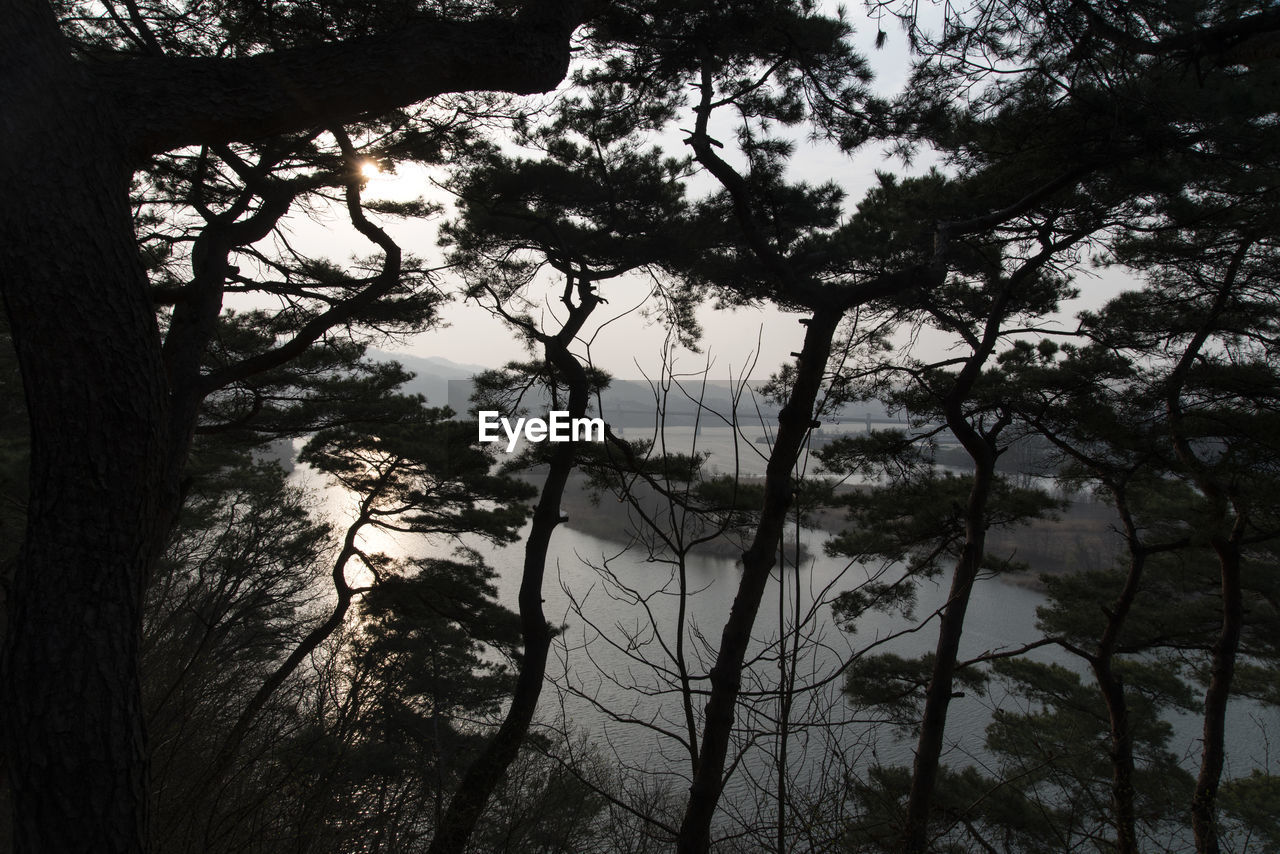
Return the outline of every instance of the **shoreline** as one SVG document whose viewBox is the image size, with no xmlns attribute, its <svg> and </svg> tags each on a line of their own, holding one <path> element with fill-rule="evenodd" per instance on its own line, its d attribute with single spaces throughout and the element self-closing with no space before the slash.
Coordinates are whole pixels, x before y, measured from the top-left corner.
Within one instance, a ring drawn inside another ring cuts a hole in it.
<svg viewBox="0 0 1280 854">
<path fill-rule="evenodd" d="M 993 576 L 1004 583 L 1043 592 L 1042 575 L 1060 575 L 1078 571 L 1104 569 L 1119 556 L 1123 541 L 1112 525 L 1114 510 L 1105 504 L 1089 501 L 1075 501 L 1055 519 L 1037 520 L 1027 525 L 988 531 L 987 548 L 989 553 L 1027 566 L 1027 570 L 1002 572 Z M 581 473 L 575 472 L 568 485 L 561 506 L 568 519 L 563 523 L 570 529 L 622 545 L 633 543 L 642 548 L 648 547 L 646 539 L 636 534 L 641 520 L 629 504 L 606 492 L 597 492 L 590 487 Z M 747 544 L 747 531 L 741 538 L 725 534 L 693 547 L 691 553 L 704 556 L 739 559 Z M 836 533 L 843 528 L 844 513 L 841 507 L 821 507 L 812 514 L 815 524 L 805 530 L 815 533 Z M 795 560 L 795 542 L 793 537 L 788 545 L 789 559 Z M 541 478 L 536 474 L 525 474 L 525 478 L 536 485 Z M 799 551 L 801 560 L 808 556 L 803 539 Z M 746 483 L 763 482 L 763 478 L 743 478 Z M 654 507 L 660 506 L 656 496 L 649 496 Z"/>
</svg>

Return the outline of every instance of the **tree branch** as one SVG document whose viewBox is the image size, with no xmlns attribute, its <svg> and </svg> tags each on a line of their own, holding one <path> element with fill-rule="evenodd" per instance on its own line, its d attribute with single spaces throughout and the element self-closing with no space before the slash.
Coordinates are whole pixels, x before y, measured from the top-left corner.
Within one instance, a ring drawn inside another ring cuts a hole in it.
<svg viewBox="0 0 1280 854">
<path fill-rule="evenodd" d="M 187 145 L 249 140 L 320 126 L 344 123 L 451 92 L 481 90 L 528 94 L 551 90 L 563 79 L 569 63 L 569 37 L 583 15 L 580 0 L 543 0 L 528 4 L 519 16 L 466 21 L 422 20 L 388 33 L 234 59 L 143 56 L 88 67 L 99 88 L 116 101 L 133 156 L 138 159 Z"/>
</svg>

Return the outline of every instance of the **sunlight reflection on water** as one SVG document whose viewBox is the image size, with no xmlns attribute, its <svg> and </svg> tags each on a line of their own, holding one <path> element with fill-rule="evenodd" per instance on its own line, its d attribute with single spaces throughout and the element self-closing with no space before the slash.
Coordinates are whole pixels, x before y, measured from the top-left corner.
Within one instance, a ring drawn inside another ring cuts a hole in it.
<svg viewBox="0 0 1280 854">
<path fill-rule="evenodd" d="M 646 559 L 644 552 L 576 530 L 572 520 L 553 535 L 544 592 L 547 620 L 565 627 L 552 654 L 540 717 L 549 724 L 563 714 L 572 730 L 583 732 L 617 765 L 654 777 L 668 777 L 675 793 L 687 788 L 689 757 L 676 740 L 655 731 L 655 727 L 683 736 L 685 723 L 678 696 L 667 692 L 639 657 L 670 667 L 670 659 L 650 630 L 656 623 L 671 648 L 679 598 L 661 589 L 672 577 L 668 566 Z M 856 651 L 881 638 L 915 625 L 896 615 L 868 614 L 852 635 L 837 628 L 828 602 L 866 576 L 865 569 L 825 555 L 820 544 L 830 535 L 808 531 L 804 540 L 808 553 L 799 570 L 788 567 L 781 616 L 777 571 L 767 587 L 757 621 L 752 656 L 758 656 L 779 637 L 779 624 L 791 628 L 798 581 L 801 608 L 810 618 L 805 632 L 812 648 L 799 660 L 804 679 L 829 682 L 798 708 L 849 719 L 840 726 L 794 735 L 787 768 L 795 786 L 841 770 L 861 770 L 873 763 L 910 765 L 913 745 L 885 727 L 875 728 L 857 717 L 839 694 L 839 667 Z M 1015 647 L 1036 640 L 1035 609 L 1046 600 L 1040 592 L 993 580 L 978 582 L 969 608 L 960 655 L 963 659 L 990 650 Z M 705 674 L 737 588 L 741 570 L 734 558 L 696 554 L 687 563 L 689 596 L 686 641 L 696 653 L 704 636 L 701 658 L 691 653 L 690 671 Z M 986 765 L 991 758 L 982 744 L 995 707 L 1008 700 L 997 687 L 986 698 L 970 693 L 950 703 L 946 763 Z M 1231 709 L 1229 777 L 1270 765 L 1268 732 L 1280 731 L 1280 712 L 1237 701 Z M 776 738 L 764 738 L 753 743 L 725 791 L 730 813 L 753 799 L 752 789 L 774 785 Z M 515 610 L 523 556 L 523 541 L 501 548 L 471 542 L 497 571 L 500 602 Z M 448 554 L 453 546 L 408 535 L 373 530 L 365 535 L 363 547 L 391 555 Z M 338 487 L 322 486 L 315 473 L 300 465 L 293 475 L 295 482 L 319 489 L 321 512 L 341 528 L 354 516 L 354 499 Z M 1193 774 L 1198 763 L 1199 718 L 1177 714 L 1173 750 Z M 877 648 L 910 657 L 931 651 L 937 639 L 935 622 Z M 698 449 L 713 452 L 712 463 L 730 471 L 735 446 L 727 431 L 705 431 L 697 437 Z M 777 661 L 758 659 L 744 678 L 744 691 L 771 690 L 777 679 Z M 944 603 L 948 580 L 920 584 L 916 616 L 922 619 Z M 1059 663 L 1087 677 L 1081 662 L 1052 646 L 1031 652 L 1036 660 Z M 740 723 L 750 728 L 777 711 L 776 697 L 766 696 L 755 711 L 740 712 Z M 739 470 L 750 476 L 764 473 L 758 454 L 738 441 Z M 688 450 L 694 437 L 692 428 L 674 428 L 668 445 Z M 649 727 L 617 720 L 619 716 L 645 721 Z M 693 703 L 699 717 L 705 698 Z"/>
</svg>

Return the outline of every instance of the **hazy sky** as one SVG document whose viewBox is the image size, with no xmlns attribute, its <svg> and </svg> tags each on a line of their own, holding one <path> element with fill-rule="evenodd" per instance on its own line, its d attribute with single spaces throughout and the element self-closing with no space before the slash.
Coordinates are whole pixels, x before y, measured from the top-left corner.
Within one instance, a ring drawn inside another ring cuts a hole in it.
<svg viewBox="0 0 1280 854">
<path fill-rule="evenodd" d="M 754 379 L 768 376 L 801 345 L 803 329 L 795 316 L 764 308 L 716 311 L 707 306 L 698 313 L 704 331 L 701 354 L 681 352 L 675 357 L 681 370 L 698 370 L 710 360 L 712 379 L 739 378 L 746 369 Z M 589 347 L 592 361 L 620 379 L 632 379 L 657 370 L 666 334 L 660 324 L 635 309 L 644 305 L 651 284 L 646 276 L 639 275 L 602 284 L 601 293 L 609 302 L 596 310 L 597 320 L 585 333 L 579 353 L 586 356 Z M 447 325 L 385 349 L 421 356 L 439 356 L 458 362 L 489 366 L 527 357 L 520 339 L 479 306 L 454 302 L 444 313 Z M 850 207 L 874 182 L 877 169 L 901 174 L 922 172 L 931 161 L 922 157 L 909 168 L 886 157 L 882 147 L 868 146 L 850 158 L 828 145 L 816 145 L 801 139 L 790 169 L 793 178 L 815 183 L 833 179 L 845 189 Z M 876 26 L 872 21 L 860 24 L 854 42 L 869 55 L 877 74 L 877 89 L 888 95 L 903 85 L 908 68 L 904 36 L 894 22 L 884 22 L 890 37 L 885 50 L 874 50 Z M 301 219 L 293 221 L 290 240 L 304 250 L 324 252 L 336 260 L 372 251 L 339 215 L 334 215 L 327 228 Z M 367 196 L 407 200 L 424 195 L 434 200 L 444 200 L 444 193 L 431 185 L 429 172 L 410 165 L 394 175 L 374 176 L 366 190 Z M 437 265 L 443 260 L 435 238 L 435 224 L 394 222 L 386 225 L 407 252 Z M 1118 278 L 1113 273 L 1106 281 L 1081 280 L 1085 298 L 1067 311 L 1068 318 L 1082 306 L 1094 306 L 1116 290 Z M 660 141 L 673 154 L 682 147 L 678 134 Z M 554 294 L 548 294 L 543 309 L 551 318 L 559 307 Z M 928 343 L 934 355 L 945 350 L 945 342 L 940 337 Z M 440 282 L 449 291 L 456 282 L 442 272 Z"/>
</svg>

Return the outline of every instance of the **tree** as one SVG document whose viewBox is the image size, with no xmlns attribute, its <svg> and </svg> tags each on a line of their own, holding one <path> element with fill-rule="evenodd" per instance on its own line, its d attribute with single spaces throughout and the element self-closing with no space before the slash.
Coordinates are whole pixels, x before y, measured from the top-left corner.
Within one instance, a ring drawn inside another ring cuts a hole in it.
<svg viewBox="0 0 1280 854">
<path fill-rule="evenodd" d="M 1088 662 L 1106 709 L 1110 743 L 1112 820 L 1119 852 L 1137 852 L 1139 833 L 1132 691 L 1126 690 L 1125 663 L 1119 656 L 1128 621 L 1138 599 L 1149 564 L 1160 555 L 1189 544 L 1181 525 L 1160 511 L 1153 497 L 1170 489 L 1159 462 L 1158 444 L 1139 426 L 1148 420 L 1142 406 L 1117 379 L 1128 371 L 1112 352 L 1103 348 L 1079 349 L 1069 344 L 1062 348 L 1068 355 L 1056 366 L 1057 346 L 1033 347 L 1022 341 L 1001 357 L 1006 369 L 1020 377 L 1018 385 L 1029 399 L 1016 405 L 1024 419 L 1060 451 L 1063 464 L 1058 473 L 1070 484 L 1085 483 L 1107 496 L 1115 508 L 1124 544 L 1123 582 L 1118 585 L 1105 612 L 1105 625 L 1082 637 L 1059 624 L 1054 631 L 1063 647 Z M 1059 580 L 1046 580 L 1057 598 Z M 1100 577 L 1094 573 L 1089 583 L 1096 586 Z"/>
<path fill-rule="evenodd" d="M 1084 2 L 1057 7 L 1017 3 L 981 5 L 967 10 L 944 9 L 944 27 L 932 35 L 917 17 L 918 4 L 898 4 L 913 46 L 921 52 L 911 99 L 926 119 L 919 127 L 923 137 L 951 153 L 958 163 L 986 162 L 994 172 L 1055 150 L 1055 141 L 1038 133 L 1076 115 L 1079 126 L 1069 136 L 1080 152 L 1041 161 L 1039 187 L 1026 198 L 1046 201 L 1040 194 L 1083 181 L 1098 204 L 1113 207 L 1127 195 L 1140 202 L 1106 228 L 1114 235 L 1130 223 L 1159 229 L 1154 213 L 1188 204 L 1201 193 L 1223 191 L 1206 187 L 1226 173 L 1238 175 L 1238 190 L 1267 184 L 1272 167 L 1246 139 L 1266 125 L 1250 119 L 1261 106 L 1257 94 L 1274 79 L 1275 65 L 1257 47 L 1279 23 L 1271 10 L 1213 3 L 1195 4 L 1192 18 L 1164 7 L 1132 5 L 1120 10 Z M 1099 655 L 1089 653 L 1102 683 L 1110 686 L 1116 756 L 1125 755 L 1126 734 L 1118 682 L 1107 671 L 1108 652 L 1127 606 L 1121 596 L 1112 631 L 1104 634 Z M 913 775 L 905 850 L 923 851 L 928 784 Z M 1122 816 L 1117 820 L 1121 850 L 1134 850 L 1131 794 L 1122 793 L 1133 776 L 1118 759 L 1113 793 Z M 957 85 L 975 93 L 973 111 L 952 121 L 935 122 L 922 107 L 932 102 L 941 116 Z M 1084 176 L 1111 170 L 1100 162 L 1105 157 L 1116 163 L 1158 149 L 1171 155 L 1153 168 L 1115 172 L 1098 182 Z M 1105 105 L 1122 101 L 1143 105 L 1142 119 L 1107 113 Z M 1198 71 L 1194 88 L 1186 85 L 1188 69 Z M 1020 130 L 1020 140 L 998 132 L 1000 128 Z M 1090 416 L 1075 410 L 1066 418 L 1085 420 Z M 1024 355 L 1035 353 L 1034 342 L 1024 346 Z M 1109 485 L 1122 484 L 1124 477 L 1112 477 Z M 1105 126 L 1105 138 L 1093 135 Z M 1057 348 L 1047 341 L 1047 355 Z"/>
<path fill-rule="evenodd" d="M 77 44 L 76 33 L 64 34 L 54 9 L 39 0 L 18 0 L 6 10 L 3 112 L 6 120 L 0 172 L 15 190 L 0 215 L 4 296 L 27 395 L 32 441 L 32 491 L 25 539 L 11 593 L 3 662 L 6 749 L 15 801 L 17 850 L 144 850 L 146 831 L 146 751 L 142 733 L 137 662 L 143 591 L 178 507 L 180 473 L 195 425 L 195 401 L 203 396 L 197 358 L 180 370 L 164 350 L 135 241 L 128 197 L 131 176 L 150 156 L 187 145 L 216 144 L 342 122 L 459 89 L 544 90 L 564 75 L 568 36 L 579 16 L 574 3 L 539 4 L 516 15 L 418 16 L 400 27 L 341 41 L 264 52 L 261 45 L 237 46 L 237 55 L 171 55 L 145 25 L 130 31 L 140 43 L 119 49 L 103 41 Z M 220 300 L 202 303 L 205 321 L 189 332 L 183 348 L 203 352 Z"/>
<path fill-rule="evenodd" d="M 15 0 L 7 17 L 0 169 L 14 189 L 0 218 L 0 266 L 32 424 L 31 496 L 25 541 L 10 593 L 1 697 L 17 804 L 19 850 L 143 847 L 146 774 L 136 662 L 144 586 L 179 508 L 187 449 L 197 429 L 236 429 L 272 396 L 263 378 L 348 323 L 379 321 L 379 305 L 397 293 L 407 266 L 398 246 L 362 212 L 356 164 L 366 137 L 404 119 L 375 116 L 433 94 L 463 88 L 544 89 L 562 77 L 577 3 L 520 4 L 514 12 L 462 3 L 432 14 L 401 3 L 298 4 L 265 10 L 251 3 L 102 7 Z M 993 227 L 1048 209 L 1080 183 L 1108 199 L 1177 195 L 1216 162 L 1229 161 L 1256 179 L 1274 146 L 1270 89 L 1278 66 L 1266 45 L 1280 18 L 1265 4 L 980 4 L 972 17 L 953 18 L 936 44 L 913 29 L 914 43 L 931 50 L 910 97 L 893 109 L 866 94 L 864 62 L 849 46 L 847 24 L 804 3 L 622 3 L 601 8 L 592 34 L 599 48 L 581 82 L 622 96 L 599 115 L 651 129 L 671 122 L 689 96 L 689 152 L 719 188 L 698 208 L 706 246 L 675 264 L 688 283 L 728 303 L 763 302 L 812 314 L 793 371 L 740 594 L 720 644 L 681 848 L 704 851 L 722 785 L 745 657 L 792 493 L 792 469 L 814 419 L 837 329 L 852 310 L 941 287 Z M 354 227 L 377 247 L 368 276 L 339 275 L 325 265 L 272 265 L 282 295 L 303 283 L 305 309 L 268 324 L 217 321 L 224 292 L 247 285 L 233 261 L 298 198 L 298 184 L 315 178 L 310 190 L 340 190 Z M 868 215 L 844 218 L 839 189 L 790 183 L 785 166 L 793 147 L 773 131 L 802 124 L 851 148 L 871 136 L 937 145 L 957 171 L 946 199 L 894 199 L 887 249 Z M 145 168 L 152 201 L 178 185 L 203 222 L 189 238 L 192 273 L 172 282 L 158 271 L 170 232 L 136 239 L 155 209 L 130 203 L 130 178 Z M 1220 497 L 1224 491 L 1177 394 L 1165 394 L 1181 468 L 1198 473 L 1202 492 Z M 1217 720 L 1233 679 L 1233 619 L 1224 621 L 1212 695 Z M 1209 756 L 1198 800 L 1203 846 L 1212 847 L 1214 763 Z M 579 310 L 595 300 L 590 281 L 575 273 L 564 301 Z M 1242 539 L 1218 525 L 1223 568 L 1240 563 Z M 726 111 L 742 126 L 735 147 L 714 137 Z M 528 636 L 545 639 L 530 583 Z M 975 87 L 972 111 L 947 106 L 964 87 Z M 1206 355 L 1193 346 L 1181 375 L 1190 381 Z M 1218 502 L 1218 523 L 1252 516 Z M 556 524 L 548 501 L 539 538 Z M 200 424 L 201 407 L 226 417 Z"/>
<path fill-rule="evenodd" d="M 661 375 L 649 381 L 656 408 L 651 436 L 637 439 L 630 424 L 626 440 L 610 431 L 607 443 L 583 463 L 593 495 L 624 545 L 616 554 L 580 558 L 600 580 L 585 590 L 566 588 L 574 628 L 581 630 L 581 640 L 562 634 L 559 691 L 632 731 L 623 741 L 634 745 L 637 735 L 653 745 L 653 751 L 630 756 L 613 746 L 619 773 L 602 775 L 587 760 L 574 767 L 613 803 L 638 814 L 644 838 L 670 845 L 678 835 L 674 805 L 655 799 L 655 792 L 677 791 L 698 766 L 704 696 L 716 650 L 693 615 L 700 584 L 691 578 L 695 557 L 707 549 L 719 555 L 740 553 L 754 529 L 762 496 L 760 485 L 743 481 L 737 472 L 705 471 L 708 454 L 698 443 L 702 424 L 733 429 L 735 453 L 752 454 L 748 432 L 753 392 L 744 380 L 733 384 L 724 399 L 707 380 L 708 367 L 694 374 L 677 372 L 667 356 Z M 776 626 L 757 632 L 750 659 L 744 666 L 738 722 L 729 748 L 729 773 L 741 787 L 726 821 L 715 832 L 741 846 L 786 846 L 797 837 L 822 838 L 837 821 L 822 809 L 823 820 L 788 821 L 808 792 L 791 789 L 797 764 L 809 770 L 822 761 L 796 762 L 787 749 L 802 740 L 815 744 L 839 728 L 838 719 L 825 718 L 824 690 L 835 681 L 828 669 L 840 664 L 821 657 L 820 620 L 826 589 L 807 602 L 800 585 L 781 581 Z M 801 562 L 798 531 L 779 557 L 780 581 Z M 683 410 L 693 407 L 694 445 L 686 448 L 667 428 L 685 422 Z M 594 611 L 602 595 L 629 615 L 615 622 L 603 620 Z M 810 497 L 807 485 L 794 508 L 797 527 Z M 652 764 L 654 753 L 671 761 L 669 768 Z M 592 663 L 591 673 L 582 673 L 583 658 Z M 615 501 L 625 508 L 621 519 Z"/>
<path fill-rule="evenodd" d="M 1278 533 L 1267 496 L 1274 487 L 1273 398 L 1277 380 L 1271 365 L 1270 329 L 1274 326 L 1272 238 L 1234 232 L 1220 224 L 1211 237 L 1199 229 L 1172 229 L 1153 239 L 1141 239 L 1126 249 L 1126 257 L 1151 264 L 1151 287 L 1113 302 L 1096 318 L 1087 318 L 1087 329 L 1109 350 L 1124 341 L 1126 379 L 1116 378 L 1153 418 L 1153 439 L 1161 453 L 1153 462 L 1169 482 L 1182 484 L 1194 497 L 1178 512 L 1192 523 L 1191 542 L 1208 545 L 1219 568 L 1220 628 L 1212 644 L 1210 677 L 1205 688 L 1203 754 L 1191 810 L 1198 852 L 1219 851 L 1216 796 L 1224 766 L 1226 713 L 1246 618 L 1244 571 L 1251 546 L 1267 542 Z"/>
<path fill-rule="evenodd" d="M 506 412 L 520 409 L 525 390 L 564 409 L 572 419 L 585 417 L 592 393 L 606 380 L 577 349 L 586 324 L 605 299 L 601 286 L 627 273 L 659 262 L 684 214 L 684 202 L 674 178 L 682 168 L 656 151 L 640 151 L 632 135 L 600 119 L 601 104 L 571 104 L 553 126 L 530 139 L 547 150 L 546 160 L 510 159 L 489 150 L 454 183 L 463 214 L 447 231 L 471 296 L 484 300 L 488 309 L 544 356 L 541 363 L 509 365 L 506 371 L 480 378 L 480 401 L 505 397 L 515 404 L 495 407 Z M 542 586 L 551 537 L 562 520 L 560 506 L 567 481 L 579 458 L 577 443 L 560 443 L 538 460 L 548 466 L 526 541 L 519 596 L 523 653 L 515 694 L 501 727 L 467 769 L 432 842 L 431 852 L 460 851 L 472 837 L 486 803 L 518 755 L 536 711 L 554 632 L 544 615 Z M 538 275 L 545 267 L 556 277 L 554 291 L 565 316 L 548 329 L 536 318 Z"/>
<path fill-rule="evenodd" d="M 809 312 L 805 342 L 786 381 L 780 428 L 770 462 L 757 529 L 744 558 L 746 573 L 711 672 L 711 691 L 689 803 L 679 843 L 683 851 L 705 850 L 710 844 L 710 824 L 720 795 L 746 652 L 791 501 L 793 469 L 813 423 L 838 327 L 855 308 L 891 303 L 940 286 L 948 266 L 964 255 L 966 238 L 1026 214 L 1080 180 L 1103 162 L 1095 147 L 1074 154 L 1069 175 L 1046 178 L 1045 163 L 1063 155 L 1061 145 L 1050 146 L 1012 164 L 997 163 L 995 152 L 956 159 L 977 179 L 950 185 L 938 177 L 936 200 L 921 190 L 888 215 L 879 209 L 842 220 L 842 192 L 832 184 L 813 186 L 789 182 L 785 166 L 793 145 L 773 135 L 774 129 L 814 121 L 818 132 L 853 146 L 889 126 L 882 104 L 867 95 L 865 63 L 848 45 L 846 23 L 797 7 L 762 4 L 738 8 L 689 8 L 680 26 L 672 28 L 670 10 L 636 5 L 610 10 L 594 22 L 601 32 L 626 44 L 580 76 L 599 101 L 614 107 L 604 115 L 612 122 L 631 114 L 633 126 L 666 125 L 678 111 L 683 87 L 695 92 L 688 143 L 693 159 L 719 186 L 697 208 L 706 246 L 672 265 L 688 285 L 705 288 L 728 304 L 768 302 L 788 310 Z M 980 121 L 947 123 L 954 149 L 963 152 L 995 137 L 1008 144 L 1008 129 L 1027 116 L 1048 114 L 1064 127 L 1077 117 L 1070 109 L 1054 115 L 1041 90 L 1029 89 L 1018 106 L 987 131 Z M 742 126 L 732 155 L 711 134 L 713 117 L 731 113 Z M 1071 244 L 1046 241 L 1049 256 Z"/>
<path fill-rule="evenodd" d="M 955 564 L 948 601 L 939 618 L 938 641 L 926 690 L 905 819 L 903 850 L 914 853 L 925 851 L 934 789 L 966 609 L 980 570 L 1000 563 L 987 554 L 986 532 L 998 518 L 1005 524 L 1043 514 L 1053 502 L 1038 503 L 1025 495 L 1011 502 L 1019 510 L 999 512 L 987 506 L 997 489 L 996 460 L 1007 448 L 1006 430 L 1013 420 L 1003 394 L 1004 376 L 985 367 L 1018 319 L 1043 317 L 1070 291 L 1065 276 L 1054 268 L 1059 257 L 1106 221 L 1090 215 L 1089 205 L 1069 197 L 1048 206 L 1047 212 L 1003 224 L 987 235 L 985 244 L 973 248 L 967 265 L 974 271 L 965 277 L 963 268 L 946 285 L 918 298 L 924 318 L 962 340 L 969 353 L 947 361 L 959 367 L 913 366 L 900 358 L 892 370 L 905 374 L 904 387 L 888 398 L 905 405 L 916 419 L 945 425 L 970 458 L 973 470 L 961 516 L 943 529 L 955 531 Z M 951 550 L 945 543 L 928 549 L 934 555 Z M 906 550 L 899 543 L 889 547 L 900 553 Z"/>
<path fill-rule="evenodd" d="M 360 487 L 361 513 L 340 536 L 309 519 L 306 490 L 287 484 L 279 465 L 252 461 L 238 445 L 200 443 L 189 471 L 192 485 L 174 537 L 148 590 L 144 643 L 144 697 L 153 744 L 153 845 L 164 851 L 246 852 L 291 849 L 338 852 L 363 839 L 393 849 L 431 836 L 458 768 L 483 736 L 476 722 L 492 718 L 510 691 L 509 659 L 518 640 L 518 620 L 495 602 L 494 573 L 470 551 L 446 558 L 379 559 L 360 546 L 357 538 L 368 526 L 454 538 L 467 529 L 500 540 L 525 518 L 511 498 L 527 494 L 523 484 L 489 474 L 486 456 L 473 446 L 475 425 L 443 420 L 418 408 L 419 417 L 353 442 L 350 429 L 323 431 L 308 456 Z M 325 590 L 325 576 L 337 569 L 352 572 L 336 589 Z M 363 574 L 348 566 L 362 559 L 373 566 Z"/>
<path fill-rule="evenodd" d="M 7 401 L 5 420 L 0 426 L 0 531 L 4 532 L 5 545 L 0 555 L 0 565 L 6 588 L 25 522 L 26 470 L 28 461 L 29 443 L 25 429 L 25 407 L 22 402 L 21 380 L 6 322 L 0 329 L 0 399 Z"/>
<path fill-rule="evenodd" d="M 261 838 L 279 840 L 279 818 L 291 805 L 267 795 L 284 785 L 290 771 L 275 750 L 291 737 L 297 719 L 288 713 L 299 692 L 282 690 L 252 737 L 240 739 L 233 774 L 210 780 L 240 706 L 296 643 L 298 630 L 309 618 L 331 549 L 331 529 L 313 520 L 305 491 L 289 484 L 277 463 L 256 461 L 243 447 L 205 441 L 195 451 L 188 472 L 190 487 L 174 533 L 148 586 L 142 638 L 143 703 L 152 746 L 151 843 L 160 851 L 232 851 L 250 848 L 255 825 Z"/>
<path fill-rule="evenodd" d="M 369 839 L 370 849 L 394 851 L 424 844 L 437 831 L 450 789 L 472 753 L 481 747 L 485 732 L 475 723 L 493 721 L 514 687 L 509 662 L 518 653 L 519 625 L 516 614 L 497 604 L 493 570 L 483 565 L 475 554 L 461 554 L 455 559 L 421 558 L 371 588 L 357 606 L 359 630 L 346 637 L 338 664 L 349 687 L 342 699 L 344 711 L 333 720 L 332 736 L 343 745 L 338 774 L 317 773 L 317 787 L 328 790 L 334 850 Z"/>
<path fill-rule="evenodd" d="M 1058 644 L 1090 665 L 1099 692 L 1083 716 L 1069 720 L 1086 695 L 1077 679 L 1027 662 L 997 665 L 1042 712 L 1006 717 L 989 732 L 988 748 L 1021 755 L 1015 775 L 1037 787 L 1045 784 L 1040 767 L 1085 794 L 1100 779 L 1086 759 L 1097 750 L 1070 746 L 1073 738 L 1094 739 L 1098 724 L 1107 723 L 1110 782 L 1107 804 L 1110 814 L 1066 809 L 1073 796 L 1060 790 L 1039 800 L 1048 813 L 1085 824 L 1061 830 L 1061 838 L 1114 832 L 1119 850 L 1138 851 L 1140 837 L 1189 818 L 1200 850 L 1218 850 L 1214 801 L 1225 748 L 1221 729 L 1246 613 L 1261 626 L 1269 624 L 1269 608 L 1246 595 L 1240 579 L 1247 546 L 1273 537 L 1271 518 L 1255 498 L 1271 479 L 1270 402 L 1277 382 L 1265 363 L 1274 317 L 1270 302 L 1269 219 L 1250 190 L 1223 196 L 1228 186 L 1251 187 L 1257 169 L 1237 185 L 1232 165 L 1223 164 L 1174 196 L 1146 207 L 1116 230 L 1115 252 L 1151 278 L 1148 287 L 1114 300 L 1102 313 L 1085 315 L 1079 331 L 1091 345 L 1021 342 L 1001 356 L 1000 393 L 1006 420 L 1027 420 L 1069 460 L 1068 482 L 1095 484 L 1115 501 L 1128 550 L 1125 570 L 1047 582 L 1056 601 L 1042 616 L 1046 643 Z M 1167 707 L 1190 705 L 1189 692 L 1168 673 L 1181 669 L 1173 657 L 1133 660 L 1134 654 L 1193 647 L 1206 657 L 1204 754 L 1190 810 L 1180 816 L 1168 806 L 1181 778 L 1164 749 L 1168 734 L 1147 720 Z M 1192 582 L 1174 561 L 1193 561 L 1187 549 L 1199 542 L 1221 566 L 1220 591 L 1206 584 L 1202 568 Z M 1050 719 L 1072 736 L 1032 750 L 1029 734 Z M 1214 601 L 1223 603 L 1218 631 L 1199 609 Z M 917 789 L 918 775 L 885 777 L 886 785 Z M 974 810 L 965 821 L 980 840 L 987 817 Z M 879 701 L 909 698 L 913 680 L 903 678 L 904 688 Z M 1250 643 L 1250 654 L 1265 657 L 1268 644 Z M 861 693 L 875 701 L 876 685 L 869 683 Z M 873 820 L 866 828 L 873 836 L 882 832 Z M 1109 604 L 1099 614 L 1098 591 Z M 1064 758 L 1078 752 L 1085 765 Z M 965 405 L 981 407 L 981 395 Z"/>
<path fill-rule="evenodd" d="M 449 409 L 425 409 L 420 399 L 406 399 L 403 413 L 393 424 L 350 424 L 317 432 L 299 458 L 324 472 L 358 498 L 358 513 L 347 529 L 331 570 L 335 599 L 331 613 L 306 634 L 250 698 L 225 740 L 224 753 L 234 752 L 269 698 L 343 623 L 356 597 L 373 592 L 398 569 L 386 556 L 366 553 L 359 539 L 366 528 L 421 536 L 460 539 L 465 533 L 496 543 L 511 542 L 527 516 L 519 501 L 532 495 L 525 484 L 507 477 L 490 475 L 492 457 L 474 445 L 475 424 L 450 420 Z M 356 587 L 348 580 L 348 569 L 357 560 L 373 581 Z"/>
</svg>

